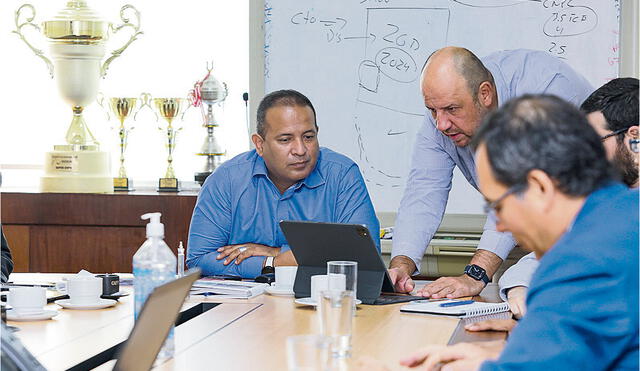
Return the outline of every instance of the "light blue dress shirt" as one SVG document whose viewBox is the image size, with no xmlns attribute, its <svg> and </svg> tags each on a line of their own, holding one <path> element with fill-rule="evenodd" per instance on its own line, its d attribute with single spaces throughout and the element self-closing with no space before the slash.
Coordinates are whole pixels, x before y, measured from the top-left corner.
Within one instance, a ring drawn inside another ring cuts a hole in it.
<svg viewBox="0 0 640 371">
<path fill-rule="evenodd" d="M 246 278 L 253 278 L 260 274 L 265 260 L 263 256 L 249 257 L 237 266 L 233 261 L 225 267 L 222 260 L 216 260 L 218 247 L 246 243 L 254 243 L 281 248 L 283 252 L 290 249 L 278 223 L 282 220 L 291 220 L 363 224 L 368 227 L 379 251 L 379 224 L 365 184 L 357 165 L 347 157 L 325 148 L 321 147 L 316 166 L 307 178 L 295 184 L 281 194 L 269 178 L 264 160 L 253 150 L 239 155 L 223 164 L 207 178 L 199 195 L 191 221 L 186 264 L 190 267 L 200 267 L 204 275 L 223 274 L 239 275 Z"/>
<path fill-rule="evenodd" d="M 527 313 L 509 336 L 507 343 L 498 360 L 485 362 L 480 370 L 638 370 L 639 364 L 639 243 L 638 190 L 627 190 L 624 185 L 617 183 L 600 189 L 588 196 L 582 208 L 577 215 L 570 230 L 563 235 L 540 260 L 540 265 L 533 277 L 527 298 Z"/>
<path fill-rule="evenodd" d="M 469 146 L 460 148 L 454 145 L 452 141 L 436 129 L 432 116 L 427 112 L 422 126 L 417 135 L 412 158 L 412 165 L 403 197 L 401 201 L 394 230 L 392 256 L 404 255 L 412 259 L 419 271 L 424 252 L 436 231 L 443 217 L 451 187 L 454 167 L 458 167 L 467 180 L 474 188 L 478 189 L 478 181 L 475 166 L 474 154 Z M 593 89 L 586 79 L 561 60 L 545 52 L 521 49 L 510 51 L 500 51 L 480 59 L 493 75 L 497 91 L 499 106 L 511 99 L 528 93 L 535 94 L 554 94 L 578 106 L 589 96 Z M 510 233 L 497 233 L 495 216 L 489 214 L 478 248 L 493 252 L 504 260 L 516 244 Z"/>
</svg>

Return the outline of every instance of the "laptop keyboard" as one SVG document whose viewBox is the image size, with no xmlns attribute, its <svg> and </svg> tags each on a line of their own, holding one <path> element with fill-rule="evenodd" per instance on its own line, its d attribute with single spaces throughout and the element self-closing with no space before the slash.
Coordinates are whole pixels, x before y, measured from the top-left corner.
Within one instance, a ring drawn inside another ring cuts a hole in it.
<svg viewBox="0 0 640 371">
<path fill-rule="evenodd" d="M 382 295 L 377 298 L 372 305 L 384 305 L 398 303 L 408 302 L 416 300 L 428 299 L 422 296 L 400 295 Z"/>
</svg>

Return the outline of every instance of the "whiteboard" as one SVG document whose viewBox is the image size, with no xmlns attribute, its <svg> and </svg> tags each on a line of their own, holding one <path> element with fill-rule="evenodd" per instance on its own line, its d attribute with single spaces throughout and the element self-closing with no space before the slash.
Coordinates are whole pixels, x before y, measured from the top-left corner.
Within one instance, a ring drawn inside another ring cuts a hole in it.
<svg viewBox="0 0 640 371">
<path fill-rule="evenodd" d="M 433 51 L 447 45 L 456 45 L 468 48 L 481 57 L 498 50 L 525 48 L 543 50 L 566 61 L 597 87 L 618 75 L 619 54 L 618 49 L 620 4 L 617 0 L 298 0 L 265 0 L 264 17 L 264 73 L 266 93 L 280 89 L 296 89 L 308 96 L 316 108 L 320 144 L 347 155 L 359 164 L 377 212 L 396 212 L 404 190 L 415 136 L 423 120 L 425 110 L 419 87 L 420 73 L 425 60 Z M 482 213 L 482 198 L 456 169 L 446 213 Z"/>
</svg>

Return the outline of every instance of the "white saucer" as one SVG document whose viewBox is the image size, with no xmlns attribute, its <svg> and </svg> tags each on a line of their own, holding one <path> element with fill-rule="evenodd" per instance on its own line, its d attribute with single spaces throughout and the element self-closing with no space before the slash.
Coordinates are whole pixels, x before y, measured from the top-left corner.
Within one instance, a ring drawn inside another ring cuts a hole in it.
<svg viewBox="0 0 640 371">
<path fill-rule="evenodd" d="M 92 309 L 100 309 L 109 307 L 114 306 L 117 302 L 116 300 L 108 299 L 99 299 L 99 301 L 95 303 L 85 304 L 72 304 L 69 298 L 55 301 L 55 304 L 59 305 L 67 309 L 77 309 L 81 310 Z"/>
<path fill-rule="evenodd" d="M 294 300 L 295 303 L 302 305 L 312 306 L 316 306 L 318 305 L 316 301 L 313 301 L 311 297 L 307 297 L 305 298 L 299 298 Z M 362 303 L 363 302 L 359 299 L 356 299 L 355 302 L 356 305 L 358 305 Z"/>
<path fill-rule="evenodd" d="M 268 286 L 265 288 L 265 292 L 271 295 L 278 296 L 294 296 L 294 292 L 293 292 L 292 288 L 281 288 L 274 285 L 275 286 Z"/>
<path fill-rule="evenodd" d="M 18 314 L 12 309 L 8 309 L 6 312 L 6 316 L 7 320 L 14 321 L 30 321 L 47 320 L 57 315 L 58 315 L 58 311 L 54 310 L 43 310 L 43 312 L 36 314 Z"/>
</svg>

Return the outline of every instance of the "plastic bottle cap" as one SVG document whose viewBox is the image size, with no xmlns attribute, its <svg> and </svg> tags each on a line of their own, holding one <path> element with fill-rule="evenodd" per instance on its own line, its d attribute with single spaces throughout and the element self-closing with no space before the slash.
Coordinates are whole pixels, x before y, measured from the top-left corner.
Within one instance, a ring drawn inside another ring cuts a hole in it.
<svg viewBox="0 0 640 371">
<path fill-rule="evenodd" d="M 141 219 L 145 220 L 149 219 L 150 221 L 146 226 L 146 237 L 157 237 L 164 238 L 164 225 L 160 222 L 161 212 L 154 212 L 152 213 L 148 213 L 141 216 Z"/>
</svg>

